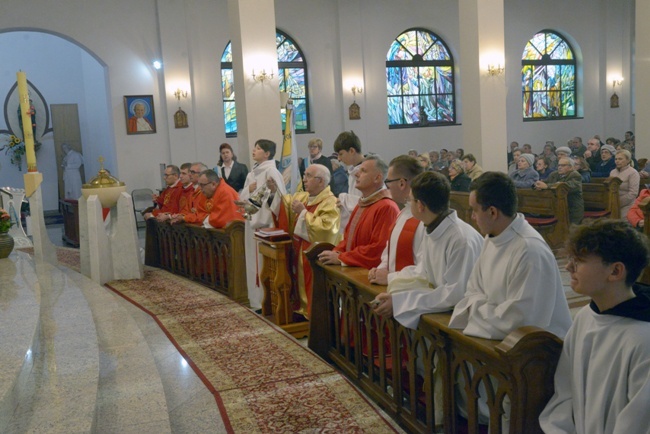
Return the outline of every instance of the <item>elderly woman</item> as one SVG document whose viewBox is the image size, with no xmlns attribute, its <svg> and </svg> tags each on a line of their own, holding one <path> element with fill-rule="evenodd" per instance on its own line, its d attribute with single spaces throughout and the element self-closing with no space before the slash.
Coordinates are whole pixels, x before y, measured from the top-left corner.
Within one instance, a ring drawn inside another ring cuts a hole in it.
<svg viewBox="0 0 650 434">
<path fill-rule="evenodd" d="M 534 160 L 534 156 L 531 154 L 522 154 L 519 158 L 517 164 L 517 170 L 509 174 L 514 183 L 517 188 L 531 188 L 534 186 L 535 182 L 539 180 L 539 173 L 533 168 Z"/>
<path fill-rule="evenodd" d="M 428 153 L 423 153 L 419 155 L 418 154 L 417 158 L 419 165 L 422 167 L 426 170 L 431 170 L 431 166 L 430 157 Z"/>
<path fill-rule="evenodd" d="M 616 152 L 615 161 L 616 168 L 611 171 L 610 176 L 613 177 L 618 177 L 622 182 L 619 189 L 619 193 L 621 212 L 621 218 L 625 219 L 639 192 L 640 174 L 631 165 L 632 156 L 630 152 L 626 150 L 620 150 Z"/>
<path fill-rule="evenodd" d="M 535 163 L 535 168 L 539 175 L 539 180 L 544 181 L 553 171 L 550 166 L 550 160 L 545 157 L 538 157 Z"/>
<path fill-rule="evenodd" d="M 559 159 L 557 171 L 552 172 L 548 177 L 546 181 L 538 181 L 534 184 L 536 189 L 547 189 L 561 182 L 566 183 L 569 189 L 567 198 L 569 210 L 569 218 L 571 223 L 576 224 L 580 224 L 583 218 L 584 212 L 584 203 L 582 193 L 582 177 L 575 168 L 573 160 L 567 157 L 563 157 Z"/>
<path fill-rule="evenodd" d="M 605 145 L 601 147 L 601 163 L 596 166 L 592 171 L 591 176 L 594 177 L 609 177 L 612 170 L 616 168 L 615 160 L 613 156 L 616 152 L 615 148 L 610 145 Z"/>
<path fill-rule="evenodd" d="M 469 187 L 472 180 L 468 175 L 464 173 L 464 169 L 462 163 L 458 160 L 453 160 L 449 166 L 449 175 L 451 186 L 451 191 L 458 191 L 469 192 Z"/>
<path fill-rule="evenodd" d="M 571 149 L 569 147 L 563 146 L 565 147 L 558 147 L 555 152 L 556 155 L 558 160 L 563 157 L 570 157 L 572 152 L 571 153 Z"/>
</svg>

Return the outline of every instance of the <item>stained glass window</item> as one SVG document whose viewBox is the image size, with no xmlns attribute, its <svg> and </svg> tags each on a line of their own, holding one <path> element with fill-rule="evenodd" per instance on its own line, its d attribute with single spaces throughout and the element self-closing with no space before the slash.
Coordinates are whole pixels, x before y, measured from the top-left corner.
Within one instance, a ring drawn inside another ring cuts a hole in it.
<svg viewBox="0 0 650 434">
<path fill-rule="evenodd" d="M 549 30 L 544 30 L 537 33 L 526 45 L 522 55 L 522 68 L 521 72 L 522 86 L 523 116 L 524 120 L 543 119 L 576 118 L 576 62 L 574 53 L 568 41 L 557 33 Z"/>
<path fill-rule="evenodd" d="M 307 67 L 302 52 L 296 43 L 286 34 L 278 30 L 276 34 L 276 41 L 278 60 L 278 77 L 280 90 L 288 93 L 293 100 L 295 111 L 296 133 L 310 131 L 309 103 L 308 94 Z M 221 62 L 222 93 L 223 101 L 225 131 L 227 136 L 231 137 L 236 136 L 237 130 L 234 81 L 232 66 L 232 47 L 229 41 L 222 55 Z M 281 116 L 284 130 L 284 111 Z"/>
<path fill-rule="evenodd" d="M 409 29 L 397 37 L 392 43 L 387 53 L 386 68 L 388 117 L 389 128 L 416 127 L 421 126 L 455 124 L 455 95 L 453 58 L 445 42 L 433 33 L 423 29 Z"/>
</svg>

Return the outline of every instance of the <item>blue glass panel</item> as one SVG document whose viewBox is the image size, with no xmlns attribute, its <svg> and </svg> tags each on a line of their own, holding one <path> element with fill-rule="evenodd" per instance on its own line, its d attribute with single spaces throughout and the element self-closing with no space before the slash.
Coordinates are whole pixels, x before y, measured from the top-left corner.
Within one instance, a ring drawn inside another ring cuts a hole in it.
<svg viewBox="0 0 650 434">
<path fill-rule="evenodd" d="M 523 118 L 531 118 L 533 115 L 532 92 L 533 88 L 533 70 L 532 66 L 527 65 L 522 68 L 522 78 L 523 100 Z"/>
<path fill-rule="evenodd" d="M 416 94 L 415 96 L 405 96 L 403 100 L 403 112 L 404 120 L 406 124 L 410 124 L 419 123 L 419 98 Z"/>
<path fill-rule="evenodd" d="M 561 71 L 562 89 L 575 89 L 575 65 L 562 65 Z"/>
<path fill-rule="evenodd" d="M 436 67 L 436 93 L 443 94 L 449 94 L 453 92 L 453 82 L 452 67 Z"/>
<path fill-rule="evenodd" d="M 237 133 L 236 112 L 235 105 L 234 101 L 224 101 L 223 105 L 224 109 L 225 134 Z"/>
<path fill-rule="evenodd" d="M 388 96 L 401 95 L 401 79 L 400 68 L 396 67 L 389 67 L 386 72 L 387 80 L 387 90 Z"/>
<path fill-rule="evenodd" d="M 562 92 L 562 108 L 564 116 L 576 116 L 575 105 L 575 91 L 568 91 L 566 92 Z"/>
<path fill-rule="evenodd" d="M 232 61 L 232 46 L 231 42 L 229 42 L 224 50 L 224 51 L 221 58 L 221 62 L 227 62 L 231 63 Z"/>
<path fill-rule="evenodd" d="M 419 67 L 419 84 L 420 94 L 424 94 L 427 95 L 435 93 L 435 67 Z"/>
<path fill-rule="evenodd" d="M 429 51 L 426 52 L 423 58 L 425 60 L 450 60 L 451 58 L 447 50 L 440 40 L 435 43 L 435 44 L 430 47 Z"/>
<path fill-rule="evenodd" d="M 306 108 L 307 110 L 306 101 L 303 99 L 294 99 L 295 117 L 295 130 L 307 130 L 307 113 Z"/>
<path fill-rule="evenodd" d="M 387 54 L 387 60 L 391 61 L 398 60 L 412 60 L 412 54 L 404 47 L 397 41 L 394 41 L 391 45 Z"/>
<path fill-rule="evenodd" d="M 300 54 L 295 45 L 289 40 L 285 40 L 282 44 L 277 47 L 278 59 L 279 62 L 285 62 L 302 61 Z"/>
<path fill-rule="evenodd" d="M 421 95 L 420 100 L 420 106 L 424 108 L 424 111 L 427 117 L 427 120 L 432 122 L 438 119 L 437 118 L 436 97 L 433 95 Z"/>
<path fill-rule="evenodd" d="M 419 93 L 418 72 L 418 67 L 406 67 L 401 69 L 403 70 L 402 78 L 402 93 L 405 95 L 415 95 Z"/>
<path fill-rule="evenodd" d="M 396 38 L 397 41 L 401 43 L 404 48 L 412 55 L 415 55 L 417 52 L 417 32 L 413 30 L 403 33 Z M 398 60 L 400 59 L 395 59 Z"/>
<path fill-rule="evenodd" d="M 434 42 L 432 35 L 426 32 L 418 31 L 417 34 L 417 54 L 424 55 L 424 53 L 428 51 L 431 46 Z"/>
<path fill-rule="evenodd" d="M 437 121 L 442 122 L 454 122 L 453 95 L 439 95 L 437 99 Z"/>
<path fill-rule="evenodd" d="M 282 74 L 284 83 L 281 88 L 288 92 L 292 98 L 305 98 L 306 94 L 305 90 L 304 73 L 304 69 L 300 68 L 286 68 Z"/>
<path fill-rule="evenodd" d="M 388 119 L 389 125 L 399 125 L 403 123 L 402 108 L 402 101 L 401 97 L 388 97 Z"/>
<path fill-rule="evenodd" d="M 235 92 L 233 74 L 233 69 L 222 69 L 221 73 L 222 77 L 222 91 L 223 99 L 233 99 L 234 101 L 235 96 Z"/>
<path fill-rule="evenodd" d="M 547 95 L 546 92 L 537 92 L 533 91 L 533 117 L 547 117 L 548 113 L 547 107 L 548 105 Z"/>
</svg>

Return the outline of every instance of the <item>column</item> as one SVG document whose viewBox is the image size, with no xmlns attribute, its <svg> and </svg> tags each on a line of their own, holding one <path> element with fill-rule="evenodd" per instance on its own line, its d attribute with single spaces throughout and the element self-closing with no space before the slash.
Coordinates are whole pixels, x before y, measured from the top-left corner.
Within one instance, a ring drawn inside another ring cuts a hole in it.
<svg viewBox="0 0 650 434">
<path fill-rule="evenodd" d="M 485 170 L 507 171 L 507 133 L 505 73 L 488 75 L 488 65 L 517 68 L 517 65 L 505 65 L 504 22 L 504 0 L 460 0 L 459 5 L 460 49 L 459 61 L 461 85 L 461 97 L 459 110 L 463 127 L 463 145 L 466 152 L 472 152 Z"/>
<path fill-rule="evenodd" d="M 634 88 L 634 104 L 632 113 L 634 113 L 634 129 L 636 140 L 636 155 L 642 157 L 650 154 L 650 78 L 650 45 L 646 42 L 650 40 L 650 29 L 647 24 L 650 19 L 650 2 L 637 0 L 636 2 L 635 25 L 635 48 L 634 83 L 630 79 L 630 83 Z"/>
</svg>

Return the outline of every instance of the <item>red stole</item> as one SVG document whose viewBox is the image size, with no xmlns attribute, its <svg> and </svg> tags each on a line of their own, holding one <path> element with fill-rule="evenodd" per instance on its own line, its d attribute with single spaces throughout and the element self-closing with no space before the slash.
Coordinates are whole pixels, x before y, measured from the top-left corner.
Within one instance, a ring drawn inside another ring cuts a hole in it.
<svg viewBox="0 0 650 434">
<path fill-rule="evenodd" d="M 397 254 L 395 260 L 395 271 L 397 272 L 408 266 L 416 264 L 413 254 L 413 241 L 418 227 L 420 223 L 420 221 L 414 217 L 410 217 L 405 223 L 398 237 L 396 249 Z M 388 249 L 389 259 L 388 263 L 390 264 L 390 259 L 391 247 L 389 238 Z M 391 234 L 395 227 L 394 224 L 391 232 Z"/>
</svg>

